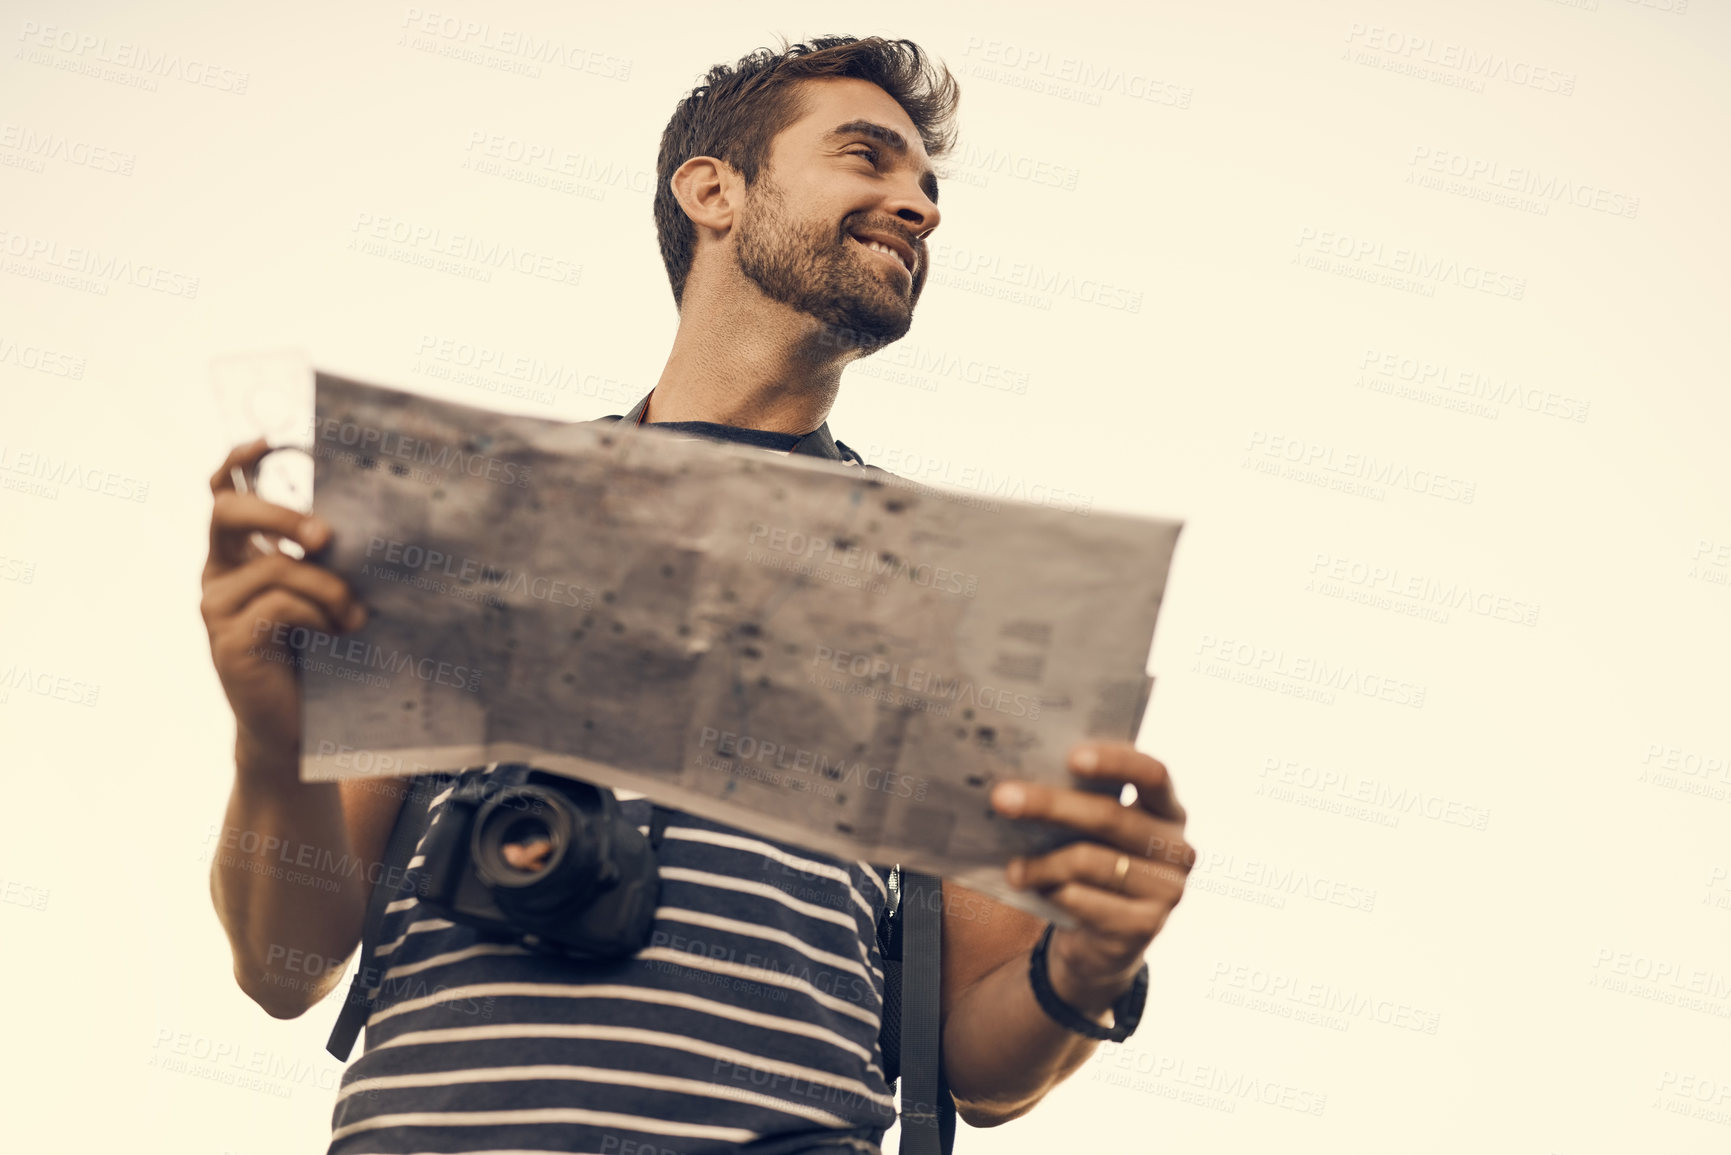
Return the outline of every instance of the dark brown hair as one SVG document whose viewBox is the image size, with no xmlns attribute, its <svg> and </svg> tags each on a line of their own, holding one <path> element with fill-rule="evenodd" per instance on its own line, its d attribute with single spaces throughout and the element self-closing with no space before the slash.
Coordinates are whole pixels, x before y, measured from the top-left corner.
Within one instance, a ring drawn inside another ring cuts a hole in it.
<svg viewBox="0 0 1731 1155">
<path fill-rule="evenodd" d="M 930 156 L 939 157 L 953 147 L 959 86 L 948 70 L 911 41 L 845 37 L 822 37 L 774 51 L 761 47 L 733 65 L 717 64 L 677 106 L 662 136 L 657 167 L 658 184 L 653 209 L 660 247 L 676 303 L 680 303 L 696 249 L 696 229 L 670 191 L 670 177 L 686 160 L 698 156 L 716 156 L 741 173 L 749 187 L 767 162 L 772 140 L 800 116 L 799 81 L 842 77 L 866 80 L 885 90 L 906 111 Z"/>
</svg>

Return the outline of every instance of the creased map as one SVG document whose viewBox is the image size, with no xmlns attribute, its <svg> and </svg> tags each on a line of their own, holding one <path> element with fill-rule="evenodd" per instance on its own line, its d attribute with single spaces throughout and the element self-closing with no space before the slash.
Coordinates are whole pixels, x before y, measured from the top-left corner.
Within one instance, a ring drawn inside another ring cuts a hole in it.
<svg viewBox="0 0 1731 1155">
<path fill-rule="evenodd" d="M 992 784 L 1011 777 L 1076 786 L 1063 765 L 1068 748 L 1083 738 L 1134 739 L 1152 685 L 1144 670 L 1180 523 L 1096 512 L 1084 514 L 913 485 L 877 471 L 635 429 L 506 415 L 317 374 L 313 507 L 336 531 L 324 563 L 351 584 L 372 615 L 361 632 L 339 636 L 292 629 L 304 686 L 302 777 L 308 781 L 453 770 L 494 761 L 525 761 L 826 853 L 936 873 L 1043 916 L 1068 921 L 1039 898 L 1008 889 L 1001 871 L 1012 855 L 1043 853 L 1077 836 L 1057 827 L 1002 818 L 988 805 Z"/>
</svg>

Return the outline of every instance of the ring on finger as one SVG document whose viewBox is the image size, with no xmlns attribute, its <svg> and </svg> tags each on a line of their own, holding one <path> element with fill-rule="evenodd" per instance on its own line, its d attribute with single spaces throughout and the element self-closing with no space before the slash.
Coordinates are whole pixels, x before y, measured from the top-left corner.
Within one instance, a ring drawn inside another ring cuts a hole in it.
<svg viewBox="0 0 1731 1155">
<path fill-rule="evenodd" d="M 1122 893 L 1125 889 L 1124 885 L 1130 869 L 1131 860 L 1128 854 L 1120 853 L 1115 866 L 1112 888 Z"/>
</svg>

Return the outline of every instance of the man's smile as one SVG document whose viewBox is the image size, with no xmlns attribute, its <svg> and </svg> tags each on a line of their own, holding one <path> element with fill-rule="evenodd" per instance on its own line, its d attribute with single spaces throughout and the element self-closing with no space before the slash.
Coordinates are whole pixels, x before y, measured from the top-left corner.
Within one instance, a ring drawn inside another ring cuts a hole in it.
<svg viewBox="0 0 1731 1155">
<path fill-rule="evenodd" d="M 848 238 L 863 248 L 891 261 L 912 279 L 917 262 L 913 249 L 903 241 L 887 234 L 874 232 L 848 233 Z"/>
</svg>

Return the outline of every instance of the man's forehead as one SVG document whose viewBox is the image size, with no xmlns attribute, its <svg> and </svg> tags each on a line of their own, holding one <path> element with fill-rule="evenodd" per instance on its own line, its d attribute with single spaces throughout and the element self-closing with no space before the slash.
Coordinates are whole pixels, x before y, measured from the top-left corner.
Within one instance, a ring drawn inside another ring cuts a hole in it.
<svg viewBox="0 0 1731 1155">
<path fill-rule="evenodd" d="M 838 129 L 863 123 L 877 126 L 895 133 L 915 156 L 925 157 L 924 144 L 910 117 L 888 92 L 871 82 L 855 78 L 813 78 L 799 84 L 800 115 L 782 135 L 816 142 Z"/>
</svg>

